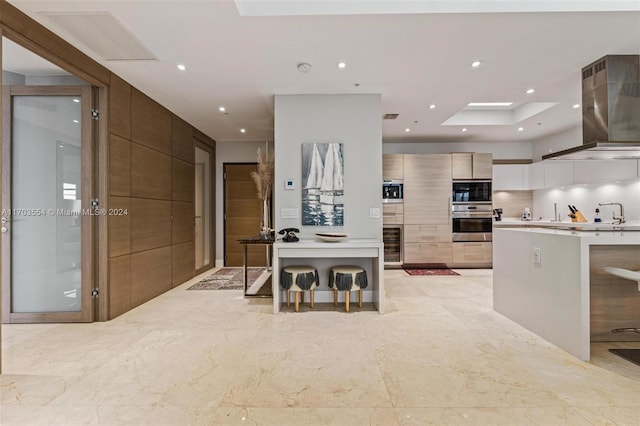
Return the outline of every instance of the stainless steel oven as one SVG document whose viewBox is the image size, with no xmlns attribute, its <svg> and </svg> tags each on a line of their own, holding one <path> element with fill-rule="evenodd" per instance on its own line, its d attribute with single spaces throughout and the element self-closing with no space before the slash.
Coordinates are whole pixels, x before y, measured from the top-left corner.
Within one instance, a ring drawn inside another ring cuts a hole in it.
<svg viewBox="0 0 640 426">
<path fill-rule="evenodd" d="M 403 203 L 403 180 L 383 180 L 382 193 L 383 203 Z"/>
<path fill-rule="evenodd" d="M 492 200 L 492 184 L 491 180 L 454 180 L 452 186 L 452 201 L 454 204 L 459 203 L 485 203 L 491 204 Z"/>
<path fill-rule="evenodd" d="M 491 204 L 474 203 L 454 203 L 452 206 L 452 240 L 455 242 L 463 242 L 492 241 L 492 208 Z"/>
</svg>

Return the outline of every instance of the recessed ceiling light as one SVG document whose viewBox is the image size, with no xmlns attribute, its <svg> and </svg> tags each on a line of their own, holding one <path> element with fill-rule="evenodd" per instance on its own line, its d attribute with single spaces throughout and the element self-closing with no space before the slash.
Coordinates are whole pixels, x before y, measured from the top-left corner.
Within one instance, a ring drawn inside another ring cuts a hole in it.
<svg viewBox="0 0 640 426">
<path fill-rule="evenodd" d="M 246 129 L 242 128 L 240 130 L 241 133 L 245 133 L 246 131 Z"/>
<path fill-rule="evenodd" d="M 410 128 L 405 128 L 405 132 L 410 132 Z"/>
<path fill-rule="evenodd" d="M 436 105 L 435 104 L 431 104 L 430 106 L 429 104 L 429 109 L 435 109 L 436 107 Z"/>
<path fill-rule="evenodd" d="M 219 109 L 220 112 L 225 112 L 226 110 L 227 109 L 223 106 L 220 106 Z"/>
<path fill-rule="evenodd" d="M 181 71 L 185 71 L 186 70 L 186 66 L 183 64 L 177 64 L 177 68 Z"/>
<path fill-rule="evenodd" d="M 479 67 L 482 63 L 482 61 L 476 60 L 477 61 L 473 61 L 471 65 L 474 69 L 475 68 Z"/>
<path fill-rule="evenodd" d="M 466 128 L 462 128 L 462 132 L 466 132 L 469 130 Z"/>
<path fill-rule="evenodd" d="M 535 89 L 531 88 L 526 91 L 527 94 L 531 94 L 535 92 Z"/>
<path fill-rule="evenodd" d="M 74 119 L 73 122 L 75 123 L 79 123 L 79 120 Z"/>
<path fill-rule="evenodd" d="M 74 97 L 73 102 L 78 103 L 80 102 L 80 99 L 75 98 Z"/>
<path fill-rule="evenodd" d="M 347 64 L 345 63 L 347 62 L 338 62 L 337 65 L 339 69 L 345 69 Z"/>
<path fill-rule="evenodd" d="M 472 102 L 468 104 L 468 106 L 473 107 L 489 107 L 506 106 L 510 106 L 514 103 L 512 102 Z"/>
<path fill-rule="evenodd" d="M 520 132 L 524 131 L 524 128 L 523 127 L 519 127 L 517 130 Z"/>
<path fill-rule="evenodd" d="M 575 104 L 571 107 L 575 109 L 580 108 L 580 104 Z"/>
</svg>

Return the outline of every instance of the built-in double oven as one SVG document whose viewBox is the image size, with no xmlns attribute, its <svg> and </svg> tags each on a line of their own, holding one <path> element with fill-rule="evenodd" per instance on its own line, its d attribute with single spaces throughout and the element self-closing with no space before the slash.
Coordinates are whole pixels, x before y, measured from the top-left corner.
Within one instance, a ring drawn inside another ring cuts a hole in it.
<svg viewBox="0 0 640 426">
<path fill-rule="evenodd" d="M 460 181 L 454 180 L 452 190 L 452 240 L 455 242 L 463 242 L 492 241 L 492 182 L 488 180 Z"/>
</svg>

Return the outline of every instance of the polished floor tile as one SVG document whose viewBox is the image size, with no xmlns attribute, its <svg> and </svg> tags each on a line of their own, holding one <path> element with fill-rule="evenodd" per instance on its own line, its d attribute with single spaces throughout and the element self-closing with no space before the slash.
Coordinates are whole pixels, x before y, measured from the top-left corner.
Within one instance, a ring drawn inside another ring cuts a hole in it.
<svg viewBox="0 0 640 426">
<path fill-rule="evenodd" d="M 608 347 L 640 347 L 640 343 L 594 343 L 591 363 L 582 362 L 492 310 L 492 274 L 490 270 L 458 270 L 459 276 L 408 276 L 402 269 L 385 272 L 386 315 L 354 306 L 349 314 L 328 304 L 314 311 L 305 306 L 299 314 L 286 309 L 279 315 L 272 315 L 271 299 L 245 299 L 238 290 L 185 291 L 197 278 L 107 323 L 3 325 L 3 373 L 0 377 L 0 425 L 378 425 L 640 425 L 640 367 L 607 352 Z"/>
</svg>

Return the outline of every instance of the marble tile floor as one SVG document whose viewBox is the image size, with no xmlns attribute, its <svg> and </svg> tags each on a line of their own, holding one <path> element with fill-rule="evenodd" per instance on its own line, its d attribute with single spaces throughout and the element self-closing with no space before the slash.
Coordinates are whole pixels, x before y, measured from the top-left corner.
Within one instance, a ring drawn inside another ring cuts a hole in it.
<svg viewBox="0 0 640 426">
<path fill-rule="evenodd" d="M 270 299 L 244 299 L 240 291 L 185 291 L 197 278 L 110 322 L 86 324 L 6 325 L 2 329 L 4 374 L 0 376 L 0 425 L 13 425 L 449 425 L 640 425 L 640 367 L 606 352 L 607 345 L 594 345 L 594 361 L 584 363 L 492 311 L 492 275 L 490 270 L 458 270 L 461 276 L 409 276 L 401 270 L 385 271 L 387 313 L 382 316 L 373 311 L 353 308 L 351 313 L 326 309 L 293 313 L 292 308 L 274 317 Z"/>
</svg>

